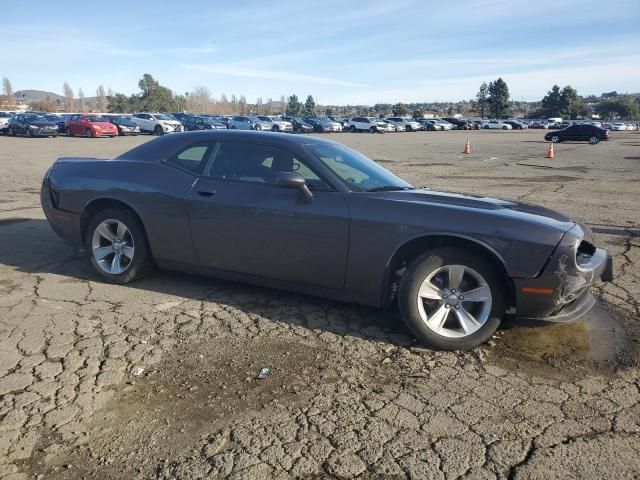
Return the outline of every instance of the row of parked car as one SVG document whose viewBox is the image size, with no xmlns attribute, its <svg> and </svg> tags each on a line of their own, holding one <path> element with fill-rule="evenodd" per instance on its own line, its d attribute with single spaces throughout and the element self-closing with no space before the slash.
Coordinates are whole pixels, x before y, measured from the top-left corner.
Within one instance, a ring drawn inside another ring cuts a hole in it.
<svg viewBox="0 0 640 480">
<path fill-rule="evenodd" d="M 32 112 L 18 113 L 0 112 L 0 132 L 12 135 L 39 136 L 56 136 L 63 133 L 68 136 L 109 137 L 145 133 L 157 135 L 187 131 L 217 129 L 235 129 L 294 133 L 367 132 L 373 133 L 493 129 L 508 130 L 534 128 L 562 130 L 574 125 L 589 125 L 608 130 L 638 130 L 638 124 L 621 122 L 605 124 L 595 121 L 580 121 L 564 122 L 560 119 L 534 120 L 504 120 L 492 119 L 472 120 L 449 117 L 438 119 L 413 119 L 397 116 L 382 118 L 358 116 L 347 119 L 325 116 L 306 116 L 302 117 L 255 115 L 228 116 L 216 115 L 200 115 L 178 112 L 170 114 L 144 112 L 131 114 L 97 114 L 75 113 L 61 115 L 42 112 Z"/>
</svg>

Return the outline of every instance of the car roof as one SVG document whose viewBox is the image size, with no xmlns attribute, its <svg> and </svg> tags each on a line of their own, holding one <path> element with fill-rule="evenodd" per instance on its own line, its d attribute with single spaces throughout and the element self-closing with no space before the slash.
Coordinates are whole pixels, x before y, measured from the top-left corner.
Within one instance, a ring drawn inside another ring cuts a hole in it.
<svg viewBox="0 0 640 480">
<path fill-rule="evenodd" d="M 205 131 L 184 132 L 161 136 L 136 147 L 116 157 L 118 159 L 152 162 L 158 162 L 163 160 L 170 154 L 196 141 L 240 141 L 255 142 L 285 147 L 299 147 L 303 145 L 336 145 L 338 142 L 311 136 L 290 135 L 272 132 L 260 132 L 244 130 L 203 130 Z"/>
</svg>

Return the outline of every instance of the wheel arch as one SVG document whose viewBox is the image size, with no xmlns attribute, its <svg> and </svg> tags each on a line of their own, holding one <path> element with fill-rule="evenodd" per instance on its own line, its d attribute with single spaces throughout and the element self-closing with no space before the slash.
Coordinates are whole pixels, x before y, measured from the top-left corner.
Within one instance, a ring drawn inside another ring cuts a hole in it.
<svg viewBox="0 0 640 480">
<path fill-rule="evenodd" d="M 142 226 L 148 244 L 148 237 L 145 224 L 141 217 L 135 209 L 125 202 L 109 197 L 102 197 L 100 198 L 96 198 L 86 203 L 82 211 L 80 223 L 80 242 L 84 245 L 86 231 L 92 218 L 100 211 L 109 208 L 119 208 L 130 212 L 136 217 Z"/>
<path fill-rule="evenodd" d="M 392 304 L 395 299 L 403 270 L 417 257 L 439 247 L 453 247 L 473 251 L 491 262 L 504 280 L 506 304 L 507 308 L 515 305 L 516 300 L 515 287 L 512 280 L 508 274 L 505 261 L 499 253 L 491 246 L 477 239 L 460 234 L 440 232 L 413 237 L 397 247 L 387 263 L 382 282 L 380 294 L 380 305 L 384 307 Z"/>
</svg>

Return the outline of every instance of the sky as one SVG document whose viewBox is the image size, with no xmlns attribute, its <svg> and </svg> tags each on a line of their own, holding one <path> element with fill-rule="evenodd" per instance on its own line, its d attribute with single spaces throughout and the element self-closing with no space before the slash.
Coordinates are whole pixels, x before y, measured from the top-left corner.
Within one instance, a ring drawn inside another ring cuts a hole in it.
<svg viewBox="0 0 640 480">
<path fill-rule="evenodd" d="M 150 73 L 162 84 L 181 94 L 204 85 L 215 95 L 245 95 L 250 104 L 259 97 L 276 99 L 296 93 L 303 101 L 310 93 L 322 105 L 428 102 L 467 100 L 474 97 L 481 83 L 501 77 L 507 82 L 513 100 L 538 101 L 554 84 L 574 86 L 582 96 L 611 91 L 640 92 L 640 0 L 533 0 L 393 0 L 253 1 L 149 1 L 98 3 L 58 0 L 54 2 L 36 2 L 28 13 L 20 2 L 10 2 L 2 7 L 0 18 L 0 75 L 10 78 L 14 90 L 35 89 L 60 93 L 66 80 L 76 92 L 81 88 L 87 96 L 94 96 L 98 84 L 127 95 L 138 92 L 137 82 L 144 73 Z"/>
</svg>

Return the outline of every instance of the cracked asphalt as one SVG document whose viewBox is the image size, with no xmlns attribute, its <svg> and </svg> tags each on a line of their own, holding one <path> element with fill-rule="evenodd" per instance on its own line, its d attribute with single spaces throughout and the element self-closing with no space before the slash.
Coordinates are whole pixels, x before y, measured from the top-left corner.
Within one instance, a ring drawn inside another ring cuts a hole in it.
<svg viewBox="0 0 640 480">
<path fill-rule="evenodd" d="M 141 478 L 164 479 L 238 478 L 523 479 L 640 478 L 640 211 L 638 203 L 640 172 L 640 133 L 614 132 L 612 140 L 598 145 L 558 144 L 555 161 L 544 159 L 543 132 L 420 132 L 405 134 L 334 134 L 330 137 L 356 148 L 416 185 L 459 192 L 514 198 L 560 210 L 592 227 L 597 243 L 614 253 L 615 280 L 595 286 L 598 304 L 584 319 L 567 325 L 525 324 L 508 317 L 490 342 L 469 352 L 433 352 L 416 344 L 396 313 L 199 277 L 160 271 L 128 287 L 102 284 L 82 252 L 62 242 L 50 229 L 40 209 L 38 193 L 42 174 L 57 156 L 114 156 L 150 138 L 68 139 L 0 138 L 0 479 Z M 258 371 L 269 364 L 273 372 L 263 380 L 255 379 Z M 473 151 L 468 157 L 460 153 L 469 135 Z"/>
</svg>

